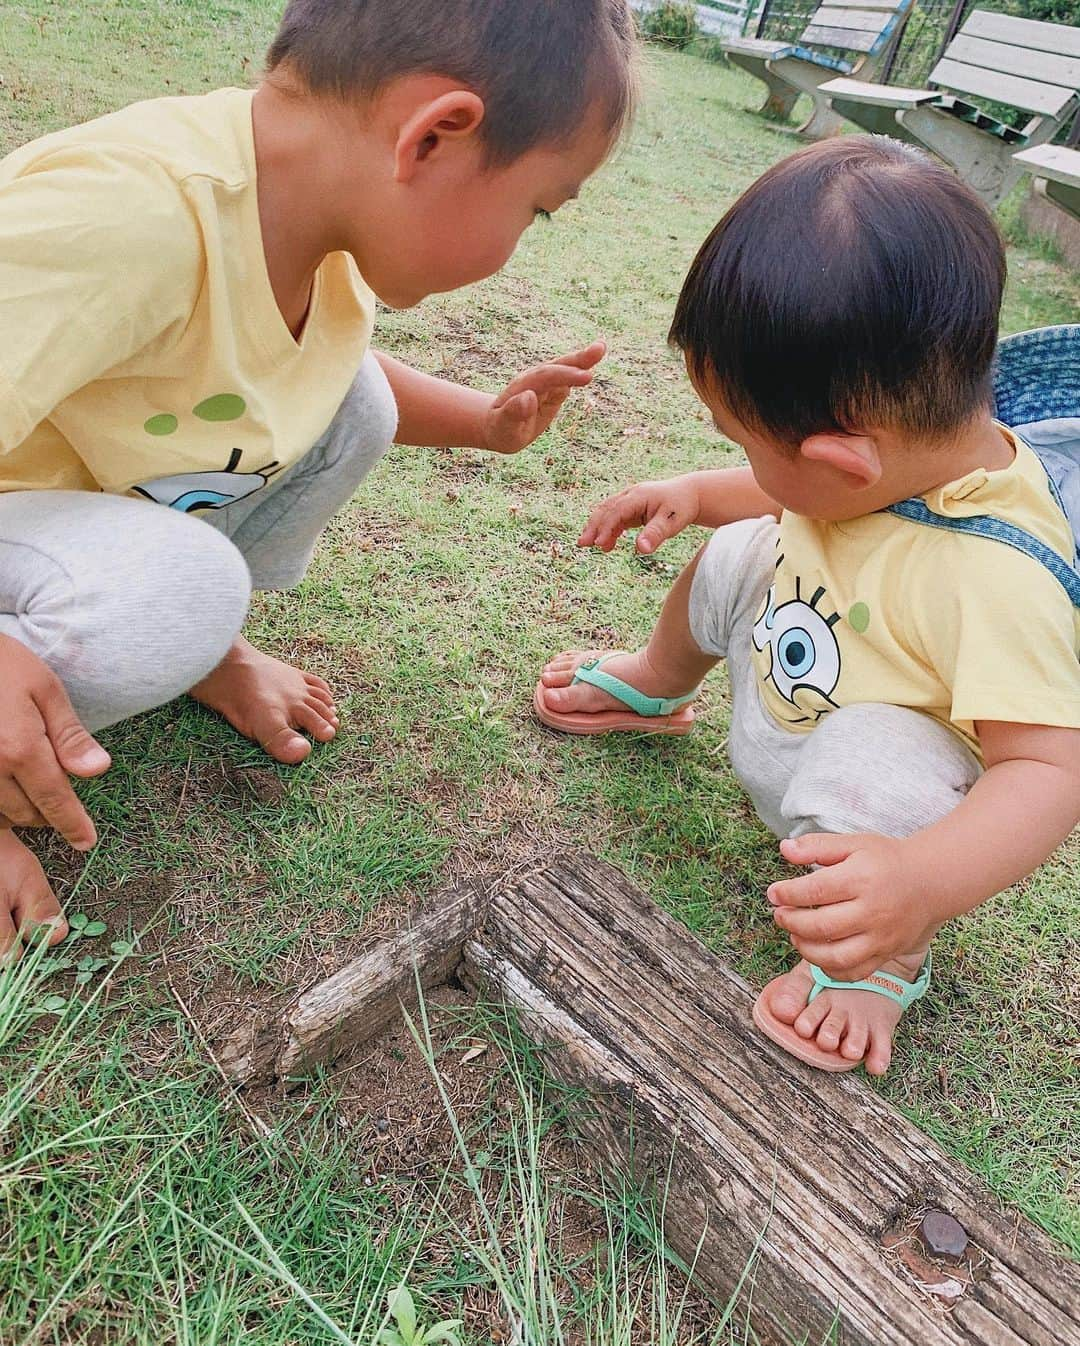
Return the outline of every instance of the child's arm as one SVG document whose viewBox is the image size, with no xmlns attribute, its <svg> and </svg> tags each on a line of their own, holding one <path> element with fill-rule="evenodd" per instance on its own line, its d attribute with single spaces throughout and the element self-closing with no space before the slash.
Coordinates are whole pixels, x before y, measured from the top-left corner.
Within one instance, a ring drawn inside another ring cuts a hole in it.
<svg viewBox="0 0 1080 1346">
<path fill-rule="evenodd" d="M 750 467 L 695 472 L 674 478 L 634 485 L 604 501 L 594 509 L 577 544 L 583 547 L 595 546 L 606 552 L 610 551 L 626 528 L 641 527 L 634 546 L 639 553 L 652 554 L 668 539 L 692 524 L 713 528 L 745 518 L 754 518 L 769 514 L 779 517 L 780 507 L 758 487 Z"/>
<path fill-rule="evenodd" d="M 831 975 L 847 980 L 861 980 L 890 958 L 920 947 L 943 921 L 965 913 L 1028 874 L 1041 864 L 1080 822 L 1080 729 L 983 721 L 976 727 L 988 768 L 959 805 L 941 821 L 904 839 L 875 836 L 809 835 L 781 843 L 782 854 L 791 864 L 824 866 L 812 874 L 773 884 L 768 893 L 777 923 L 790 933 L 798 952 Z"/>
<path fill-rule="evenodd" d="M 592 368 L 604 357 L 605 343 L 597 342 L 590 347 L 527 370 L 511 382 L 497 397 L 427 375 L 383 353 L 376 353 L 397 400 L 399 420 L 396 442 L 419 446 L 477 448 L 512 455 L 527 446 L 550 426 L 572 388 L 585 386 L 592 380 Z"/>
</svg>

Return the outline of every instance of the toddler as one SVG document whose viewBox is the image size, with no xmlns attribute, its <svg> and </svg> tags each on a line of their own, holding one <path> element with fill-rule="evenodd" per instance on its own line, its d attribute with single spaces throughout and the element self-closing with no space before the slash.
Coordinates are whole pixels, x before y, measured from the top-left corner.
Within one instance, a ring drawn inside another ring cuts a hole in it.
<svg viewBox="0 0 1080 1346">
<path fill-rule="evenodd" d="M 827 1070 L 886 1071 L 901 1011 L 928 988 L 935 930 L 1033 871 L 1080 821 L 1080 591 L 1074 527 L 1080 520 L 1080 328 L 1049 329 L 1003 342 L 995 373 L 994 354 L 1006 260 L 994 222 L 973 192 L 943 167 L 889 138 L 848 136 L 807 148 L 772 168 L 731 208 L 701 249 L 684 285 L 670 335 L 720 432 L 744 448 L 750 466 L 634 486 L 597 507 L 579 542 L 609 551 L 625 528 L 643 526 L 635 545 L 645 555 L 691 523 L 717 530 L 673 587 L 648 646 L 636 654 L 563 653 L 546 666 L 534 698 L 539 719 L 563 732 L 688 732 L 699 682 L 724 657 L 733 699 L 728 747 L 732 766 L 788 862 L 814 872 L 773 884 L 767 895 L 802 961 L 766 987 L 754 1008 L 759 1028 L 802 1059 Z"/>
</svg>

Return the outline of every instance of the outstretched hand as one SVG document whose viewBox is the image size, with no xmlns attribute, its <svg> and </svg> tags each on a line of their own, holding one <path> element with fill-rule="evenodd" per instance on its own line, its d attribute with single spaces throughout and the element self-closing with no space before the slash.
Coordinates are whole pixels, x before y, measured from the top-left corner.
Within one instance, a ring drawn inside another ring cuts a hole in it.
<svg viewBox="0 0 1080 1346">
<path fill-rule="evenodd" d="M 594 368 L 606 353 L 606 343 L 598 341 L 587 348 L 526 370 L 511 382 L 495 400 L 488 413 L 483 448 L 503 454 L 515 454 L 530 444 L 549 428 L 572 389 L 585 386 L 592 381 Z"/>
<path fill-rule="evenodd" d="M 640 554 L 651 555 L 667 540 L 697 521 L 700 511 L 700 494 L 691 475 L 634 485 L 605 500 L 593 510 L 578 541 L 579 547 L 597 547 L 606 552 L 610 552 L 626 528 L 641 527 L 634 546 Z"/>
<path fill-rule="evenodd" d="M 789 933 L 797 951 L 837 980 L 863 980 L 889 960 L 926 946 L 939 921 L 933 910 L 931 897 L 913 860 L 910 841 L 866 833 L 861 835 L 810 834 L 781 842 L 781 854 L 791 865 L 820 865 L 814 872 L 770 885 L 767 893 L 777 925 Z"/>
</svg>

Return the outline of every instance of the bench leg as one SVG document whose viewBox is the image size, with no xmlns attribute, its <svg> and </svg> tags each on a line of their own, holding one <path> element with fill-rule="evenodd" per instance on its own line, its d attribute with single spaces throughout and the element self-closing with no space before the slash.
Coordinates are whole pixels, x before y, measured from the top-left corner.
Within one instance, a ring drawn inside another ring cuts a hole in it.
<svg viewBox="0 0 1080 1346">
<path fill-rule="evenodd" d="M 1075 219 L 1080 220 L 1080 187 L 1037 177 L 1035 181 L 1035 189 L 1043 197 Z"/>
<path fill-rule="evenodd" d="M 766 100 L 756 111 L 770 119 L 780 121 L 789 120 L 801 90 L 791 86 L 788 82 L 779 78 L 770 71 L 762 57 L 743 57 L 740 53 L 729 51 L 727 55 L 728 62 L 745 70 L 755 78 L 763 82 L 769 91 Z"/>
<path fill-rule="evenodd" d="M 798 129 L 799 133 L 811 139 L 820 139 L 840 134 L 843 129 L 843 120 L 830 109 L 828 97 L 820 91 L 820 85 L 832 78 L 834 73 L 800 59 L 791 57 L 781 57 L 767 62 L 766 67 L 768 73 L 782 81 L 790 88 L 808 95 L 813 103 L 811 115 Z"/>
<path fill-rule="evenodd" d="M 765 103 L 758 109 L 759 114 L 771 120 L 786 121 L 790 119 L 800 92 L 768 72 L 765 80 L 770 91 Z"/>
<path fill-rule="evenodd" d="M 1013 161 L 1014 148 L 986 132 L 934 108 L 923 106 L 903 110 L 897 113 L 897 119 L 901 126 L 921 144 L 951 165 L 965 182 L 980 196 L 989 209 L 993 210 L 1020 180 L 1024 170 Z"/>
<path fill-rule="evenodd" d="M 798 128 L 798 132 L 807 138 L 817 140 L 827 138 L 841 134 L 844 129 L 844 120 L 832 110 L 826 97 L 815 92 L 810 93 L 813 100 L 813 109 L 810 117 Z"/>
</svg>

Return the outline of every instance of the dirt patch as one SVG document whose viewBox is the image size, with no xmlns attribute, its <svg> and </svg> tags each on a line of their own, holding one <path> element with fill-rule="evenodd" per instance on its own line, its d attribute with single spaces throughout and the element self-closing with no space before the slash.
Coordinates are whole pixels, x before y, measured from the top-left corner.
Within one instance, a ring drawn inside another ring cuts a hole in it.
<svg viewBox="0 0 1080 1346">
<path fill-rule="evenodd" d="M 467 991 L 452 984 L 427 993 L 426 1008 L 439 1084 L 407 1024 L 398 1020 L 382 1035 L 340 1059 L 318 1086 L 284 1095 L 276 1090 L 252 1091 L 244 1097 L 256 1115 L 271 1127 L 280 1122 L 283 1109 L 298 1110 L 305 1121 L 320 1117 L 327 1131 L 345 1135 L 355 1151 L 357 1181 L 391 1187 L 402 1202 L 413 1200 L 426 1212 L 447 1169 L 456 1175 L 446 1192 L 447 1217 L 435 1222 L 440 1231 L 426 1251 L 425 1264 L 450 1279 L 486 1236 L 480 1204 L 468 1190 L 451 1112 L 481 1178 L 481 1188 L 492 1209 L 513 1165 L 510 1136 L 525 1107 L 508 1062 L 509 1030 L 498 1010 L 481 1008 Z M 593 1289 L 609 1243 L 601 1188 L 586 1149 L 575 1136 L 573 1118 L 586 1104 L 570 1095 L 553 1092 L 545 1097 L 546 1131 L 540 1145 L 540 1164 L 551 1194 L 549 1246 L 558 1250 L 560 1296 L 567 1306 Z M 476 1283 L 466 1286 L 463 1299 L 446 1298 L 438 1309 L 450 1316 L 464 1315 L 466 1330 L 496 1344 L 520 1339 L 502 1313 L 499 1298 L 476 1262 Z M 680 1342 L 706 1330 L 716 1311 L 671 1268 L 668 1303 L 678 1304 L 686 1292 Z M 643 1295 L 636 1343 L 651 1343 L 648 1297 Z M 508 1238 L 502 1252 L 512 1257 Z"/>
</svg>

